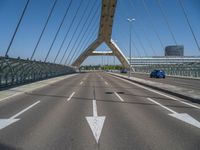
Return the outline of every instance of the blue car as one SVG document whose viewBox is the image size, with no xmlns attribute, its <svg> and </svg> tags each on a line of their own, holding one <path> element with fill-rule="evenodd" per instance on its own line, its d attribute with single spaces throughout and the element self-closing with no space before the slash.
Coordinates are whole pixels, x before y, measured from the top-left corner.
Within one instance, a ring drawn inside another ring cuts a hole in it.
<svg viewBox="0 0 200 150">
<path fill-rule="evenodd" d="M 162 70 L 153 70 L 150 75 L 151 78 L 165 78 L 166 76 L 164 71 Z"/>
<path fill-rule="evenodd" d="M 124 73 L 126 74 L 127 73 L 127 69 L 123 69 L 119 72 Z"/>
</svg>

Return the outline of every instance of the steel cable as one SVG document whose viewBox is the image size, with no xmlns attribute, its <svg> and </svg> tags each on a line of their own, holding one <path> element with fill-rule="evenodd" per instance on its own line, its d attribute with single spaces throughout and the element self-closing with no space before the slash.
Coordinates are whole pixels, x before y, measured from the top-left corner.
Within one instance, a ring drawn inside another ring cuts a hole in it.
<svg viewBox="0 0 200 150">
<path fill-rule="evenodd" d="M 49 21 L 54 10 L 56 4 L 58 0 L 55 0 L 53 5 L 48 16 L 44 26 L 38 40 L 35 47 L 31 56 L 31 60 L 32 60 L 35 54 L 35 52 L 36 52 L 42 37 L 44 33 L 44 31 L 45 31 Z"/>
<path fill-rule="evenodd" d="M 188 25 L 192 34 L 198 49 L 200 52 L 200 46 L 199 45 L 196 37 L 192 27 L 191 25 L 188 17 L 185 9 L 183 5 L 181 0 L 178 0 L 183 12 L 186 19 Z"/>
<path fill-rule="evenodd" d="M 58 29 L 51 44 L 51 45 L 45 58 L 45 61 L 43 62 L 46 62 L 50 53 L 55 42 L 60 31 L 63 24 L 65 20 L 69 10 L 72 3 L 72 0 L 70 0 L 69 5 L 68 5 L 64 15 Z"/>
<path fill-rule="evenodd" d="M 20 26 L 25 13 L 30 2 L 30 0 L 27 0 L 26 4 L 23 10 L 22 14 L 16 27 L 10 42 L 6 51 L 5 56 L 6 57 L 7 57 L 13 42 L 15 38 L 17 32 L 19 28 L 19 26 Z"/>
<path fill-rule="evenodd" d="M 79 42 L 76 47 L 76 49 L 74 45 L 73 49 L 74 47 L 75 49 L 73 54 L 72 55 L 71 59 L 69 60 L 69 64 L 70 63 L 72 59 L 74 56 L 74 55 L 82 41 L 85 36 L 88 29 L 89 29 L 89 24 L 86 29 L 85 30 L 85 32 L 83 29 L 82 27 L 82 32 L 83 30 L 84 32 L 81 33 L 83 33 L 82 38 L 80 35 L 79 37 L 81 37 L 81 38 Z M 99 7 L 97 7 L 93 15 L 89 21 L 87 19 L 86 23 L 89 22 L 90 22 L 90 25 L 92 25 L 92 23 L 94 20 L 95 16 L 97 13 L 99 9 Z M 65 65 L 67 61 L 70 56 L 70 55 L 69 53 L 67 60 L 66 58 Z M 90 15 L 91 17 L 92 12 L 91 10 L 89 17 Z M 74 49 L 70 50 L 72 51 Z"/>
<path fill-rule="evenodd" d="M 80 25 L 86 13 L 87 9 L 88 6 L 90 1 L 88 1 L 88 3 L 86 5 L 85 9 L 83 11 L 82 16 L 81 14 L 80 19 L 76 27 L 75 26 L 75 30 L 70 40 L 64 53 L 62 59 L 61 59 L 59 64 L 61 64 L 65 56 L 67 51 L 68 51 L 69 46 L 71 45 L 72 41 L 74 38 L 74 37 L 76 34 L 78 30 L 78 28 Z M 82 1 L 81 2 L 82 4 Z"/>
<path fill-rule="evenodd" d="M 74 23 L 76 16 L 77 16 L 81 6 L 82 2 L 81 0 L 81 4 L 80 2 L 78 7 L 79 8 L 77 8 L 74 16 L 70 25 L 69 26 L 68 30 L 67 31 L 61 44 L 58 51 L 54 60 L 54 64 L 55 63 L 60 53 L 62 48 L 63 48 L 64 44 L 65 43 L 68 36 L 70 29 L 71 31 L 72 26 Z"/>
</svg>

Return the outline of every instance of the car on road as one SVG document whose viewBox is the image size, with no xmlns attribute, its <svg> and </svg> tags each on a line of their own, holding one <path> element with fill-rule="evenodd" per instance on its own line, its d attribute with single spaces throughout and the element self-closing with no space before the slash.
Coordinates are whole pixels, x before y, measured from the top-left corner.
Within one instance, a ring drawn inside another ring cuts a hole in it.
<svg viewBox="0 0 200 150">
<path fill-rule="evenodd" d="M 165 72 L 162 70 L 153 70 L 150 74 L 150 78 L 165 78 L 166 76 Z"/>
<path fill-rule="evenodd" d="M 127 69 L 123 69 L 119 72 L 123 73 L 127 73 Z"/>
</svg>

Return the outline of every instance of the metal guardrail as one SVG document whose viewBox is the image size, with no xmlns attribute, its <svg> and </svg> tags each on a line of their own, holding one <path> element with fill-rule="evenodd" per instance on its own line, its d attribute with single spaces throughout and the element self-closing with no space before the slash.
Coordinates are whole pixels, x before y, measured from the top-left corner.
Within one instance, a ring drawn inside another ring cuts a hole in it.
<svg viewBox="0 0 200 150">
<path fill-rule="evenodd" d="M 152 70 L 157 69 L 164 70 L 168 76 L 169 75 L 175 76 L 190 77 L 199 78 L 200 76 L 200 63 L 184 63 L 182 64 L 156 64 L 152 65 L 138 66 L 133 66 L 135 70 L 135 72 L 137 72 L 150 73 Z"/>
<path fill-rule="evenodd" d="M 23 84 L 29 82 L 33 82 L 39 80 L 50 78 L 68 74 L 76 72 L 75 71 L 75 69 L 71 67 L 67 66 L 50 63 L 37 61 L 23 60 L 25 59 L 16 58 L 0 57 L 0 88 L 2 88 L 19 84 Z"/>
</svg>

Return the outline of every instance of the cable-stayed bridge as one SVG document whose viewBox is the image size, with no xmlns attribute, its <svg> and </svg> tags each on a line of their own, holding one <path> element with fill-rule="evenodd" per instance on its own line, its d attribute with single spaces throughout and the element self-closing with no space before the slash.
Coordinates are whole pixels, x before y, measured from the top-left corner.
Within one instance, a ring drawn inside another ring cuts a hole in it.
<svg viewBox="0 0 200 150">
<path fill-rule="evenodd" d="M 68 149 L 105 150 L 162 149 L 177 150 L 200 149 L 199 139 L 200 135 L 200 59 L 199 32 L 198 11 L 200 6 L 198 1 L 177 0 L 173 1 L 151 0 L 69 0 L 27 0 L 13 1 L 9 0 L 0 2 L 0 20 L 4 20 L 0 26 L 0 135 L 0 149 L 22 149 L 61 150 Z M 79 67 L 86 65 L 99 65 L 105 67 L 111 67 L 111 69 L 80 72 Z M 150 78 L 150 74 L 154 69 L 166 71 L 166 79 Z M 113 69 L 118 64 L 123 70 Z"/>
</svg>

